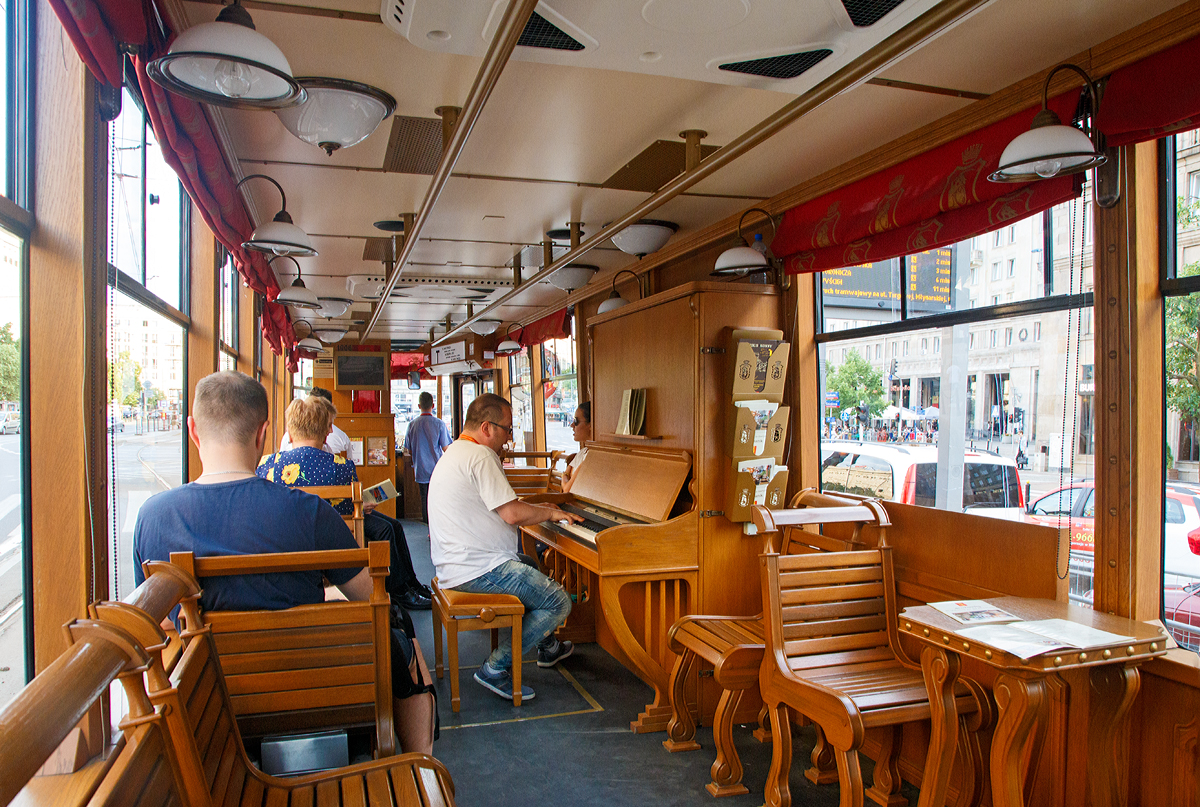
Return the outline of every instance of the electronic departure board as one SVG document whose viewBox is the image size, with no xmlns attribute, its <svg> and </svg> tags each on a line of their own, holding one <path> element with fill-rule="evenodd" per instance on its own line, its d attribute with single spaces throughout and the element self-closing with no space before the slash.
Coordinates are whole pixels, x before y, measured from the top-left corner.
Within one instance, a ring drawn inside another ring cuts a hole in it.
<svg viewBox="0 0 1200 807">
<path fill-rule="evenodd" d="M 891 260 L 822 271 L 823 302 L 827 306 L 866 308 L 898 311 L 900 307 L 900 258 Z M 907 304 L 910 315 L 930 314 L 952 310 L 953 292 L 955 281 L 955 261 L 957 246 L 953 245 L 907 256 Z"/>
</svg>

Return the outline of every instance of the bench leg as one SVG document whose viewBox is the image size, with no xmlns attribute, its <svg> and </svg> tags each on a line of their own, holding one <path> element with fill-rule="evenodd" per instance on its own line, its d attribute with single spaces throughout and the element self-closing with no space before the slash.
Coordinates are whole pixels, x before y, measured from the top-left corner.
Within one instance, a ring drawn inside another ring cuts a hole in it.
<svg viewBox="0 0 1200 807">
<path fill-rule="evenodd" d="M 513 700 L 514 706 L 520 706 L 522 702 L 522 634 L 521 615 L 517 614 L 512 616 L 511 626 L 512 664 L 511 678 L 513 686 Z M 493 642 L 499 631 L 493 630 Z"/>
<path fill-rule="evenodd" d="M 453 713 L 459 713 L 461 704 L 460 693 L 459 670 L 458 637 L 457 623 L 452 616 L 446 621 L 448 660 L 451 683 L 451 703 Z"/>
<path fill-rule="evenodd" d="M 432 606 L 432 621 L 435 655 L 435 669 L 437 678 L 442 679 L 444 675 L 443 658 L 442 652 L 443 648 L 443 638 L 442 633 L 444 626 L 444 620 L 436 598 L 433 599 Z"/>
<path fill-rule="evenodd" d="M 713 781 L 705 787 L 715 797 L 745 794 L 749 790 L 741 783 L 743 768 L 733 740 L 733 718 L 745 690 L 723 690 L 716 710 L 713 729 L 717 755 L 710 772 Z"/>
<path fill-rule="evenodd" d="M 759 727 L 753 731 L 752 735 L 759 743 L 766 743 L 771 741 L 770 720 L 766 704 L 764 703 L 761 708 L 758 717 Z"/>
<path fill-rule="evenodd" d="M 867 798 L 883 807 L 902 807 L 908 804 L 908 800 L 899 794 L 901 779 L 899 772 L 899 755 L 901 747 L 902 725 L 897 724 L 892 726 L 890 731 L 883 736 L 880 754 L 874 769 L 873 785 L 865 794 Z"/>
<path fill-rule="evenodd" d="M 792 752 L 792 740 L 789 714 L 787 704 L 779 703 L 769 707 L 773 740 L 772 760 L 765 787 L 765 807 L 791 807 L 791 798 L 789 780 Z"/>
<path fill-rule="evenodd" d="M 839 777 L 840 791 L 839 807 L 863 807 L 864 797 L 860 763 L 857 749 L 845 750 L 835 748 L 834 754 L 836 759 Z"/>
<path fill-rule="evenodd" d="M 669 684 L 669 692 L 672 715 L 667 727 L 668 739 L 661 743 L 670 752 L 690 751 L 699 749 L 700 745 L 694 741 L 696 726 L 686 700 L 685 688 L 698 659 L 695 653 L 690 649 L 685 649 L 682 655 L 678 656 L 671 673 Z"/>
<path fill-rule="evenodd" d="M 811 767 L 806 770 L 804 774 L 806 778 L 815 784 L 821 785 L 832 784 L 838 782 L 838 775 L 833 747 L 827 740 L 821 727 L 813 723 L 816 733 L 816 741 L 810 757 Z"/>
</svg>

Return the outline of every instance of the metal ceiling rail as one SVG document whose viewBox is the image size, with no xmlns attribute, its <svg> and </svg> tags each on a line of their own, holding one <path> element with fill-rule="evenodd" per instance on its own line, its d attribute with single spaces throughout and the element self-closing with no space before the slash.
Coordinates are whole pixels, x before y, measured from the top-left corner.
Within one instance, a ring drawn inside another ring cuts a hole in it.
<svg viewBox="0 0 1200 807">
<path fill-rule="evenodd" d="M 419 212 L 412 226 L 405 232 L 403 246 L 388 277 L 380 299 L 360 337 L 363 341 L 368 337 L 382 315 L 390 296 L 412 251 L 419 241 L 419 233 L 427 221 L 480 114 L 495 86 L 537 4 L 537 0 L 510 0 L 507 8 L 485 56 L 460 114 L 452 136 L 446 145 Z"/>
<path fill-rule="evenodd" d="M 991 0 L 946 0 L 923 14 L 735 139 L 705 158 L 694 170 L 682 173 L 635 208 L 558 259 L 517 288 L 513 289 L 442 336 L 438 342 L 462 333 L 469 325 L 520 295 L 529 287 L 579 258 L 592 249 L 746 153 L 829 100 L 865 82 L 894 62 L 989 2 Z"/>
</svg>

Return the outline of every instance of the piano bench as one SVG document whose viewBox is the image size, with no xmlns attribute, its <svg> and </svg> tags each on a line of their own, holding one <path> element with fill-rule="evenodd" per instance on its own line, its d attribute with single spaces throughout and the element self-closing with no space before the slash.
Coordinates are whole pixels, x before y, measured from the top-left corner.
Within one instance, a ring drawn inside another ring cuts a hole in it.
<svg viewBox="0 0 1200 807">
<path fill-rule="evenodd" d="M 717 755 L 711 769 L 712 782 L 705 787 L 714 796 L 740 795 L 749 791 L 741 784 L 742 766 L 732 738 L 732 725 L 736 711 L 745 690 L 756 686 L 764 648 L 764 625 L 761 617 L 702 616 L 686 616 L 677 621 L 669 631 L 669 647 L 678 656 L 670 678 L 671 719 L 667 728 L 668 738 L 661 743 L 670 752 L 696 750 L 701 747 L 694 740 L 696 726 L 686 702 L 684 687 L 697 660 L 701 659 L 713 666 L 715 680 L 722 692 L 714 717 L 713 732 Z M 761 730 L 754 733 L 761 742 L 770 741 L 769 733 Z"/>
<path fill-rule="evenodd" d="M 448 648 L 448 662 L 451 678 L 451 698 L 452 712 L 460 712 L 458 632 L 491 629 L 491 646 L 494 651 L 499 643 L 499 628 L 511 627 L 513 665 L 512 669 L 513 701 L 515 706 L 521 706 L 521 636 L 524 608 L 517 596 L 501 594 L 477 594 L 441 589 L 436 577 L 431 581 L 433 625 L 436 675 L 441 680 L 444 672 L 442 660 L 442 634 L 444 629 Z"/>
</svg>

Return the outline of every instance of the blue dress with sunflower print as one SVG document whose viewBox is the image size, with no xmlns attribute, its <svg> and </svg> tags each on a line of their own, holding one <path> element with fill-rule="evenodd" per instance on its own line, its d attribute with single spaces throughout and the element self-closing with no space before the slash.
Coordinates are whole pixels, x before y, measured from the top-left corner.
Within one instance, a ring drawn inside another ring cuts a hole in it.
<svg viewBox="0 0 1200 807">
<path fill-rule="evenodd" d="M 358 480 L 354 464 L 341 457 L 311 446 L 303 446 L 262 457 L 256 471 L 256 475 L 269 481 L 281 483 L 289 487 L 300 487 L 346 485 Z M 334 499 L 329 502 L 342 515 L 353 515 L 353 503 L 347 500 Z"/>
</svg>

